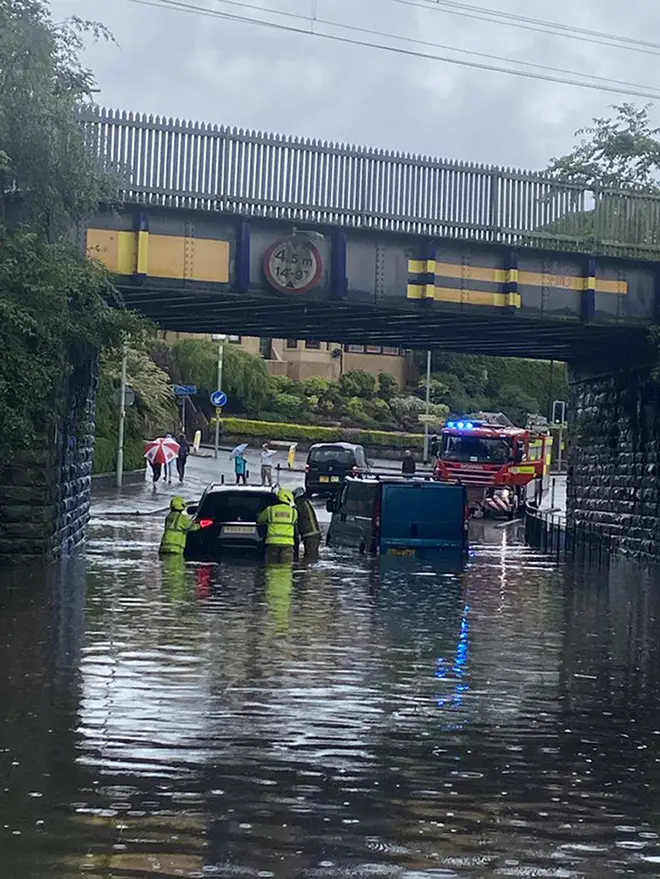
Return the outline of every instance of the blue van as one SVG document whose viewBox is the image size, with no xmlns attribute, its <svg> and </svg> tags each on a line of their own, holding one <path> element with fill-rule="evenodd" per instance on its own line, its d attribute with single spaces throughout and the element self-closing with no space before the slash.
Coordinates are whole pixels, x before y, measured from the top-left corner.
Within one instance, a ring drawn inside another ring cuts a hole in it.
<svg viewBox="0 0 660 879">
<path fill-rule="evenodd" d="M 418 478 L 388 477 L 347 477 L 341 485 L 337 497 L 328 501 L 327 508 L 332 515 L 327 537 L 328 547 L 355 547 L 361 552 L 398 556 L 426 557 L 440 551 L 467 552 L 469 519 L 465 486 Z"/>
</svg>

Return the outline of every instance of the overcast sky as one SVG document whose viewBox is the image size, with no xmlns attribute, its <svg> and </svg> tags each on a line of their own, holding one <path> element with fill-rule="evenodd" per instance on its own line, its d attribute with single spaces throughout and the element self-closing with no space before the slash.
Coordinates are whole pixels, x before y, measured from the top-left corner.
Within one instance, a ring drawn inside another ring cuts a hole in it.
<svg viewBox="0 0 660 879">
<path fill-rule="evenodd" d="M 97 75 L 102 105 L 131 110 L 516 167 L 540 168 L 552 157 L 570 150 L 575 130 L 596 115 L 607 115 L 608 105 L 629 100 L 642 105 L 645 100 L 479 70 L 224 19 L 138 5 L 130 0 L 51 0 L 56 21 L 73 14 L 102 21 L 111 29 L 119 45 L 92 45 L 85 60 Z M 182 0 L 190 5 L 273 21 L 296 28 L 307 28 L 315 3 L 318 18 L 352 26 L 344 29 L 318 23 L 317 29 L 354 39 L 400 46 L 417 51 L 503 65 L 464 54 L 470 50 L 641 84 L 660 93 L 658 57 L 462 17 L 431 8 L 433 0 L 233 0 Z M 660 39 L 660 0 L 475 0 L 461 0 L 477 6 L 645 40 Z M 370 29 L 431 44 L 454 47 L 454 51 L 372 35 L 356 29 Z M 257 9 L 238 9 L 240 3 L 298 14 L 304 18 L 277 16 Z M 660 100 L 652 112 L 660 122 Z"/>
</svg>

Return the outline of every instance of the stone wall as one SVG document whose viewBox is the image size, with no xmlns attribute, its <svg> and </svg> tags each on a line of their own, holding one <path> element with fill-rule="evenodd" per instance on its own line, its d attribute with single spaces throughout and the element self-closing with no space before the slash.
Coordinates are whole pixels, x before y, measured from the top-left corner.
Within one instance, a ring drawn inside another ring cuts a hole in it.
<svg viewBox="0 0 660 879">
<path fill-rule="evenodd" d="M 573 528 L 578 540 L 581 534 L 608 537 L 617 551 L 641 557 L 660 559 L 660 387 L 651 379 L 649 367 L 608 375 L 573 370 L 571 377 L 568 483 L 567 490 L 569 527 Z"/>
<path fill-rule="evenodd" d="M 28 557 L 53 558 L 64 552 L 69 552 L 82 542 L 89 516 L 91 479 L 94 439 L 94 412 L 97 377 L 97 365 L 89 363 L 79 369 L 63 384 L 59 398 L 54 404 L 52 420 L 44 426 L 41 438 L 33 444 L 33 448 L 4 463 L 0 477 L 0 560 L 17 560 Z"/>
</svg>

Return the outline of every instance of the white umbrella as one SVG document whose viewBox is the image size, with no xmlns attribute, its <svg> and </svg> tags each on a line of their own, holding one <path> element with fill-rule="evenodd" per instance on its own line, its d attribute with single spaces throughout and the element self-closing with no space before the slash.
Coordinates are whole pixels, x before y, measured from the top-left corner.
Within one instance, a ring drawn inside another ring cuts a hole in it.
<svg viewBox="0 0 660 879">
<path fill-rule="evenodd" d="M 249 443 L 242 443 L 235 447 L 230 453 L 230 459 L 233 459 L 242 454 L 248 447 Z"/>
</svg>

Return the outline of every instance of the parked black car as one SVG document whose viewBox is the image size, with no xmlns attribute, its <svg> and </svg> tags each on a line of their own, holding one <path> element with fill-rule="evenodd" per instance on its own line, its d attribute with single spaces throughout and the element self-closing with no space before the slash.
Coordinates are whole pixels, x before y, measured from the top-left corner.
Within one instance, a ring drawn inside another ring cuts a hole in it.
<svg viewBox="0 0 660 879">
<path fill-rule="evenodd" d="M 343 479 L 350 475 L 365 474 L 369 472 L 369 467 L 363 446 L 349 443 L 338 442 L 336 443 L 321 443 L 311 446 L 306 463 L 305 486 L 307 495 L 311 497 L 315 494 L 334 495 L 338 490 Z"/>
<path fill-rule="evenodd" d="M 184 558 L 197 561 L 215 561 L 232 552 L 264 553 L 265 527 L 257 526 L 257 518 L 264 509 L 278 501 L 274 489 L 249 486 L 231 487 L 212 483 L 205 490 L 199 502 L 188 506 L 188 512 L 200 526 L 199 530 L 188 532 Z"/>
</svg>

